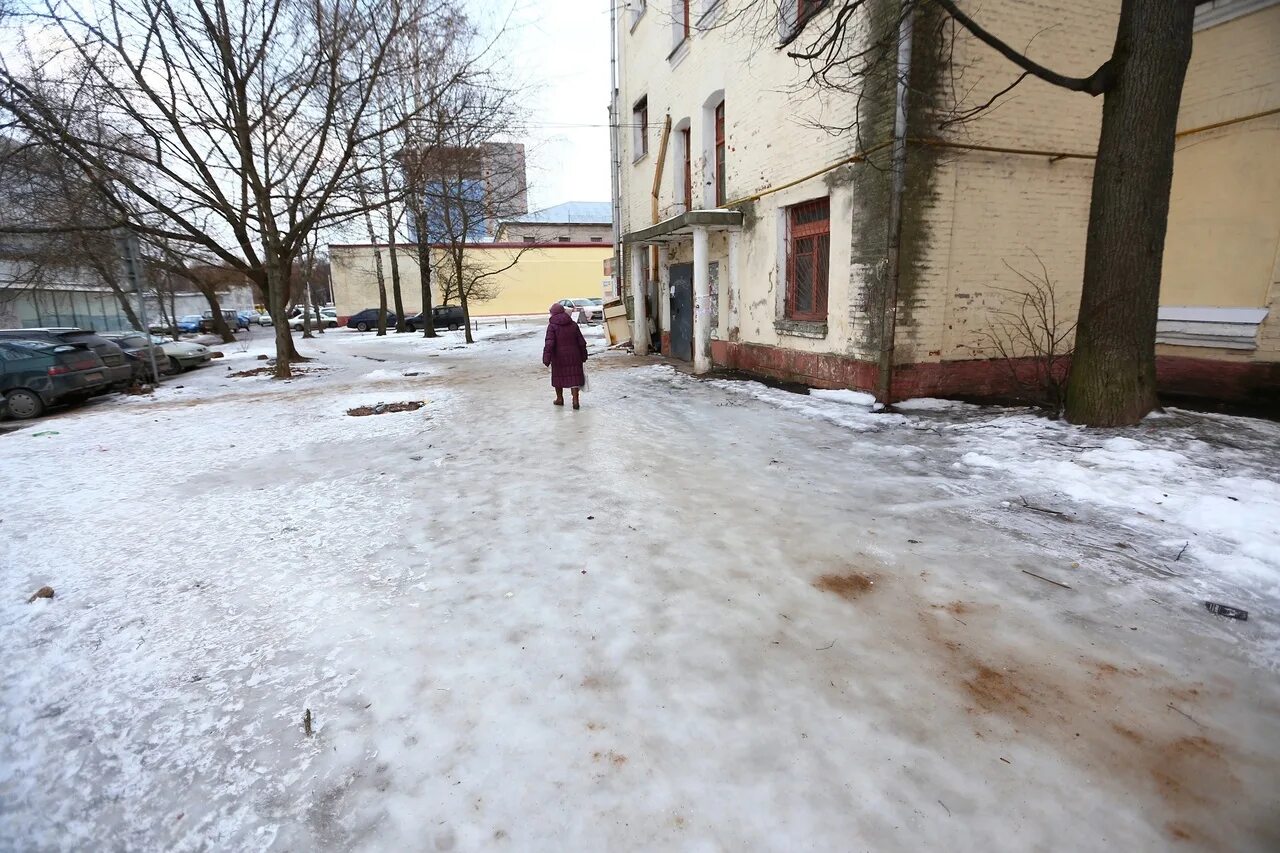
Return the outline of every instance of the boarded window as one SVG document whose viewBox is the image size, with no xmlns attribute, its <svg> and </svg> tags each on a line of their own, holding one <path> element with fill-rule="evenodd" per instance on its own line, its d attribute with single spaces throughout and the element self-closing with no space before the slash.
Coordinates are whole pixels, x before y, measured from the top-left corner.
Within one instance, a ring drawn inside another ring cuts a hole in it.
<svg viewBox="0 0 1280 853">
<path fill-rule="evenodd" d="M 829 199 L 823 198 L 796 205 L 788 209 L 786 316 L 791 319 L 817 321 L 826 320 L 829 270 L 830 236 Z"/>
</svg>

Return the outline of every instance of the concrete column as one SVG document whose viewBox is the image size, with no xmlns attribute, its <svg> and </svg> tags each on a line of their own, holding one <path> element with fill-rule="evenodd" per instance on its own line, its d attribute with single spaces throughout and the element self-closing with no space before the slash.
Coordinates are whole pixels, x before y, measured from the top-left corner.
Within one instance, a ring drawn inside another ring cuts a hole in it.
<svg viewBox="0 0 1280 853">
<path fill-rule="evenodd" d="M 710 314 L 711 308 L 709 266 L 709 236 L 706 227 L 694 226 L 693 231 L 693 278 L 694 300 L 693 335 L 693 362 L 695 375 L 709 372 L 711 368 L 710 337 Z"/>
<path fill-rule="evenodd" d="M 633 301 L 633 347 L 635 355 L 643 356 L 648 354 L 649 340 L 648 323 L 646 313 L 646 299 L 648 288 L 648 282 L 643 280 L 642 255 L 650 250 L 644 244 L 632 244 L 630 251 L 630 277 Z"/>
<path fill-rule="evenodd" d="M 670 280 L 669 276 L 670 254 L 669 244 L 661 243 L 658 250 L 658 269 L 651 273 L 657 284 L 658 310 L 658 329 L 669 333 L 671 327 L 670 308 Z"/>
<path fill-rule="evenodd" d="M 728 235 L 728 252 L 726 281 L 724 290 L 727 295 L 728 304 L 727 309 L 727 337 L 729 341 L 738 341 L 740 329 L 740 296 L 738 266 L 739 262 L 741 233 L 737 231 L 730 231 Z"/>
</svg>

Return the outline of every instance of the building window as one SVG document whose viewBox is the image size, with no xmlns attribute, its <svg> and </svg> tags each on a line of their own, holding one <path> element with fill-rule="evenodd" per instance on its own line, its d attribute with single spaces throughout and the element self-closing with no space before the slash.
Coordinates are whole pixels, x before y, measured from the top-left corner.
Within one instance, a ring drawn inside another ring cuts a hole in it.
<svg viewBox="0 0 1280 853">
<path fill-rule="evenodd" d="M 633 107 L 633 130 L 634 136 L 633 141 L 634 159 L 638 159 L 648 153 L 648 114 L 647 95 L 638 100 Z"/>
<path fill-rule="evenodd" d="M 714 147 L 715 159 L 715 203 L 717 207 L 722 206 L 726 200 L 726 184 L 725 169 L 726 165 L 725 116 L 725 104 L 723 100 L 715 109 L 714 115 L 715 137 Z"/>
<path fill-rule="evenodd" d="M 687 211 L 692 209 L 692 178 L 691 129 L 687 127 L 680 131 L 680 138 L 683 162 L 682 167 L 682 176 L 683 180 L 682 187 L 683 195 L 681 199 Z"/>
<path fill-rule="evenodd" d="M 646 0 L 628 0 L 627 5 L 630 12 L 630 27 L 632 31 L 645 13 L 647 6 Z"/>
<path fill-rule="evenodd" d="M 558 236 L 558 242 L 562 243 L 566 243 L 570 242 L 570 237 L 566 236 Z"/>
<path fill-rule="evenodd" d="M 590 242 L 595 243 L 602 243 L 604 238 L 595 236 L 590 238 Z"/>
<path fill-rule="evenodd" d="M 788 319 L 810 321 L 826 320 L 830 242 L 829 198 L 821 198 L 788 208 L 787 249 L 787 283 L 785 313 Z"/>
<path fill-rule="evenodd" d="M 1198 0 L 1194 15 L 1194 30 L 1199 31 L 1277 4 L 1280 0 Z"/>
<path fill-rule="evenodd" d="M 671 14 L 672 46 L 668 59 L 673 62 L 678 61 L 677 53 L 682 56 L 681 48 L 689 41 L 692 30 L 692 0 L 672 0 Z"/>
<path fill-rule="evenodd" d="M 802 26 L 808 18 L 819 10 L 825 4 L 826 0 L 797 0 L 797 23 Z"/>
<path fill-rule="evenodd" d="M 532 243 L 536 242 L 536 238 L 533 236 L 523 236 L 523 242 L 528 243 Z"/>
</svg>

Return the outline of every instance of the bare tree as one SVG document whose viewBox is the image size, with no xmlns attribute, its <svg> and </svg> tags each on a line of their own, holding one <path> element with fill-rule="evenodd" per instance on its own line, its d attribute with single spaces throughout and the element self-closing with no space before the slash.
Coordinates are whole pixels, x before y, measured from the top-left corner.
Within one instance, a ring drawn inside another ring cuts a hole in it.
<svg viewBox="0 0 1280 853">
<path fill-rule="evenodd" d="M 1194 0 L 1123 0 L 1112 54 L 1099 68 L 1081 76 L 1066 75 L 1034 59 L 996 34 L 1000 20 L 979 23 L 980 10 L 968 13 L 954 0 L 834 0 L 799 4 L 774 0 L 749 0 L 724 19 L 728 23 L 767 22 L 776 35 L 778 19 L 788 16 L 787 54 L 809 67 L 808 81 L 817 87 L 856 98 L 860 119 L 864 101 L 898 84 L 908 89 L 913 81 L 897 79 L 894 66 L 903 49 L 910 50 L 910 23 L 919 17 L 934 38 L 942 60 L 949 63 L 951 36 L 958 28 L 1005 58 L 1021 72 L 1014 82 L 983 104 L 967 108 L 956 102 L 940 110 L 942 125 L 976 119 L 1029 77 L 1060 88 L 1105 99 L 1094 174 L 1076 349 L 1068 385 L 1066 417 L 1073 422 L 1102 426 L 1135 424 L 1156 406 L 1154 345 L 1163 249 L 1166 234 L 1177 114 L 1191 49 Z M 793 18 L 797 7 L 805 12 L 800 21 Z"/>
<path fill-rule="evenodd" d="M 1005 262 L 1005 266 L 1025 283 L 1025 289 L 996 288 L 1003 296 L 1002 304 L 991 312 L 990 325 L 983 333 L 983 338 L 1004 364 L 1011 387 L 1019 398 L 1045 409 L 1056 419 L 1065 411 L 1068 377 L 1072 355 L 1072 343 L 1077 323 L 1060 315 L 1055 285 L 1041 259 L 1036 255 L 1041 271 L 1034 275 L 1016 269 Z"/>
<path fill-rule="evenodd" d="M 47 51 L 0 59 L 0 108 L 34 139 L 52 147 L 80 169 L 110 203 L 112 211 L 144 235 L 186 241 L 251 278 L 265 294 L 275 325 L 278 378 L 290 376 L 290 362 L 300 359 L 285 321 L 294 262 L 311 232 L 361 215 L 365 209 L 351 194 L 352 182 L 361 178 L 356 152 L 396 126 L 377 113 L 376 91 L 397 60 L 393 46 L 410 27 L 420 27 L 445 8 L 445 0 L 411 4 L 397 0 L 246 0 L 230 7 L 222 0 L 106 0 L 88 7 L 60 0 L 43 0 L 20 18 Z M 60 94 L 56 103 L 43 95 L 52 85 Z"/>
<path fill-rule="evenodd" d="M 486 263 L 478 259 L 475 243 L 486 240 L 495 221 L 523 201 L 526 193 L 524 175 L 504 173 L 499 139 L 515 135 L 519 122 L 514 91 L 490 81 L 458 87 L 437 102 L 424 119 L 427 125 L 426 144 L 417 154 L 421 178 L 419 192 L 429 233 L 440 254 L 431 264 L 447 294 L 456 297 L 464 314 L 466 343 L 474 343 L 469 319 L 471 300 L 482 301 L 494 297 L 494 278 L 516 265 L 532 244 L 515 249 L 504 262 Z"/>
</svg>

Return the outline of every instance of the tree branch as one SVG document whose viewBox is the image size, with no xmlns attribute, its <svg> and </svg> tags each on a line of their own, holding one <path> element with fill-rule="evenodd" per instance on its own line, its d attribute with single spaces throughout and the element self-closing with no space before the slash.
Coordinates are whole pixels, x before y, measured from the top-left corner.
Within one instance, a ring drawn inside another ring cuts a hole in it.
<svg viewBox="0 0 1280 853">
<path fill-rule="evenodd" d="M 1091 75 L 1085 78 L 1072 77 L 1058 73 L 1030 59 L 985 29 L 958 8 L 954 0 L 932 0 L 975 37 L 1030 74 L 1053 85 L 1073 91 L 1083 92 L 1095 96 L 1105 93 L 1113 83 L 1110 58 Z"/>
</svg>

